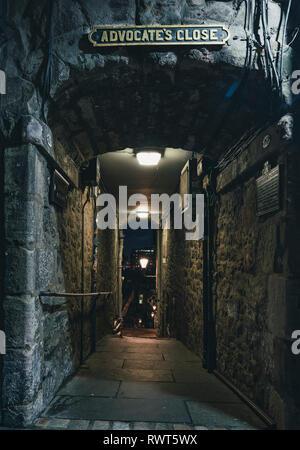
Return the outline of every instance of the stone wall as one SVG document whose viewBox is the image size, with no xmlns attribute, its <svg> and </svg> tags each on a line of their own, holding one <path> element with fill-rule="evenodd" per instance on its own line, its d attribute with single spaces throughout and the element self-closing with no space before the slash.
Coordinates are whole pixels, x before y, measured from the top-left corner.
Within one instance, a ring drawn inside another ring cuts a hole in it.
<svg viewBox="0 0 300 450">
<path fill-rule="evenodd" d="M 279 427 L 287 427 L 286 401 L 287 387 L 291 369 L 289 361 L 292 357 L 289 340 L 286 311 L 287 291 L 289 271 L 288 266 L 288 258 L 291 248 L 288 243 L 287 192 L 287 182 L 288 176 L 287 165 L 288 143 L 284 140 L 282 132 L 276 129 L 265 131 L 256 139 L 244 153 L 226 168 L 217 178 L 217 197 L 215 207 L 216 228 L 214 238 L 213 265 L 213 289 L 212 296 L 214 304 L 217 348 L 217 369 L 275 420 Z M 256 213 L 256 178 L 262 173 L 263 165 L 266 158 L 273 165 L 279 164 L 281 169 L 281 211 L 260 217 Z M 262 136 L 271 133 L 272 142 L 268 150 L 269 156 L 261 152 Z"/>
<path fill-rule="evenodd" d="M 2 400 L 3 416 L 6 423 L 20 423 L 28 421 L 35 414 L 41 410 L 43 404 L 42 377 L 43 345 L 42 307 L 37 294 L 44 278 L 43 266 L 37 271 L 36 261 L 41 259 L 43 250 L 43 209 L 45 198 L 45 188 L 44 184 L 46 168 L 45 162 L 33 145 L 22 145 L 24 146 L 7 148 L 4 157 L 5 165 L 4 170 L 5 192 L 4 190 L 5 234 L 5 270 L 3 283 L 4 289 L 3 295 L 4 329 L 6 334 L 7 344 L 6 354 L 3 360 L 3 377 L 2 381 L 3 395 Z M 42 174 L 42 178 L 38 184 L 34 173 Z"/>
<path fill-rule="evenodd" d="M 82 209 L 84 204 L 87 199 L 87 187 L 83 193 L 81 189 L 73 189 L 70 193 L 66 208 L 60 210 L 56 209 L 57 223 L 60 239 L 60 255 L 64 279 L 64 283 L 66 292 L 81 292 L 82 248 Z M 85 292 L 91 292 L 92 258 L 93 247 L 94 217 L 94 201 L 92 196 L 84 209 L 85 232 L 84 237 L 84 288 Z M 80 355 L 81 303 L 81 297 L 73 297 L 68 300 L 68 310 L 71 332 L 74 365 L 78 367 Z M 84 349 L 83 356 L 85 357 L 91 352 L 91 336 L 92 332 L 91 325 L 91 311 L 93 300 L 91 297 L 85 297 L 83 315 L 84 319 L 83 334 Z"/>
<path fill-rule="evenodd" d="M 107 230 L 98 230 L 98 249 L 97 290 L 107 292 L 113 292 L 110 296 L 106 298 L 105 302 L 101 301 L 99 302 L 97 318 L 97 339 L 101 338 L 105 332 L 111 332 L 113 327 L 113 323 L 115 316 L 119 317 L 118 294 L 118 260 L 119 238 L 118 230 Z"/>
<path fill-rule="evenodd" d="M 271 315 L 272 306 L 269 302 L 279 301 L 278 282 L 282 271 L 278 265 L 282 265 L 283 260 L 278 261 L 279 254 L 284 248 L 284 223 L 281 213 L 260 220 L 256 215 L 256 193 L 255 178 L 252 177 L 242 185 L 220 196 L 218 202 L 216 243 L 214 258 L 214 284 L 213 295 L 216 307 L 217 363 L 217 368 L 238 386 L 240 390 L 257 402 L 263 409 L 268 410 L 269 397 L 273 395 L 270 385 L 270 380 L 273 376 L 272 372 L 280 367 L 274 339 L 278 331 L 274 329 L 277 324 L 271 322 L 281 320 Z M 278 267 L 278 273 L 274 274 L 275 267 Z"/>
<path fill-rule="evenodd" d="M 214 194 L 210 199 L 213 226 L 210 232 L 211 251 L 211 294 L 208 299 L 211 303 L 213 331 L 208 345 L 216 355 L 216 369 L 273 418 L 279 428 L 295 428 L 299 411 L 299 359 L 291 353 L 291 333 L 299 327 L 299 263 L 298 197 L 299 182 L 298 178 L 299 156 L 293 146 L 288 128 L 291 118 L 286 115 L 279 123 L 263 131 L 223 170 L 217 175 Z M 204 267 L 204 242 L 185 241 L 183 232 L 176 230 L 163 230 L 161 241 L 161 307 L 160 326 L 163 333 L 178 338 L 206 361 L 203 316 L 204 294 L 210 286 L 205 286 Z M 261 175 L 266 161 L 273 167 L 279 164 L 281 176 L 280 198 L 281 206 L 279 211 L 261 217 L 257 216 L 256 179 Z M 265 135 L 271 135 L 271 145 L 262 152 L 262 143 Z M 203 183 L 204 189 L 214 189 L 207 176 Z M 216 334 L 216 350 L 214 339 Z"/>
<path fill-rule="evenodd" d="M 39 297 L 40 291 L 61 292 L 81 292 L 81 229 L 82 207 L 87 197 L 87 192 L 75 187 L 69 192 L 66 208 L 61 209 L 49 203 L 49 192 L 51 172 L 44 157 L 34 145 L 26 144 L 22 146 L 5 149 L 5 214 L 6 266 L 4 286 L 4 330 L 7 336 L 7 354 L 4 361 L 3 398 L 3 416 L 6 424 L 23 424 L 28 422 L 49 403 L 62 383 L 79 365 L 81 341 L 81 314 L 79 297 L 67 298 Z M 85 257 L 84 286 L 86 293 L 91 291 L 92 248 L 94 225 L 94 202 L 92 197 L 85 207 Z M 93 300 L 87 297 L 84 301 L 83 345 L 83 357 L 87 356 L 92 349 Z"/>
<path fill-rule="evenodd" d="M 161 331 L 171 336 L 181 340 L 184 344 L 198 355 L 203 356 L 203 241 L 189 241 L 185 240 L 185 233 L 181 230 L 166 230 L 163 231 L 162 258 L 162 279 L 161 316 L 160 323 Z"/>
</svg>

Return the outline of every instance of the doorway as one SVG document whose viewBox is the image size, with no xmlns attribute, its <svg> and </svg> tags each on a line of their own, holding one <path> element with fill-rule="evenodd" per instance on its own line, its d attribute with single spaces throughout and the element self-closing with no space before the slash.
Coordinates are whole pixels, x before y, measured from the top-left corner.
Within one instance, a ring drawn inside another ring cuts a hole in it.
<svg viewBox="0 0 300 450">
<path fill-rule="evenodd" d="M 155 234 L 154 230 L 134 230 L 128 229 L 124 234 L 124 243 L 122 273 L 122 305 L 123 327 L 123 336 L 153 338 L 157 338 L 158 322 L 158 305 L 156 275 L 156 267 Z"/>
</svg>

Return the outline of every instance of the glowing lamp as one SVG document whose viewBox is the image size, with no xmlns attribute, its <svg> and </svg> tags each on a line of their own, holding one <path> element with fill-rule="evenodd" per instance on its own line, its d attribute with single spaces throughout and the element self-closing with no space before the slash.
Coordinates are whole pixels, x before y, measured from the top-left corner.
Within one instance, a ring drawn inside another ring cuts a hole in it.
<svg viewBox="0 0 300 450">
<path fill-rule="evenodd" d="M 142 152 L 138 152 L 136 156 L 140 165 L 155 166 L 158 164 L 161 158 L 161 154 L 159 152 L 141 151 Z"/>
<path fill-rule="evenodd" d="M 147 258 L 141 258 L 140 260 L 140 264 L 142 269 L 146 269 L 147 265 L 148 265 L 149 259 Z"/>
</svg>

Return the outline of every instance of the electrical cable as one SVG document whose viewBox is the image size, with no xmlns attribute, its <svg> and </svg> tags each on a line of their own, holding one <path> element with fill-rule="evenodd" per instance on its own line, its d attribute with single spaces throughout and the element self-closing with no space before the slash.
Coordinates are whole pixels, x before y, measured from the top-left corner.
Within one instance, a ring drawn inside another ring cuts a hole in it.
<svg viewBox="0 0 300 450">
<path fill-rule="evenodd" d="M 283 34 L 281 48 L 280 61 L 279 76 L 280 86 L 282 89 L 283 75 L 283 59 L 285 40 L 286 40 L 287 26 L 290 12 L 292 3 L 292 0 L 289 0 L 289 1 L 285 17 Z"/>
<path fill-rule="evenodd" d="M 49 33 L 48 52 L 47 63 L 46 68 L 44 76 L 43 88 L 42 97 L 42 113 L 45 121 L 46 121 L 45 112 L 45 103 L 49 96 L 50 92 L 53 73 L 52 63 L 53 57 L 53 49 L 54 27 L 54 12 L 55 0 L 51 0 L 50 6 L 50 10 Z"/>
<path fill-rule="evenodd" d="M 261 0 L 261 16 L 262 20 L 264 37 L 265 51 L 266 58 L 267 68 L 269 75 L 271 86 L 276 85 L 276 89 L 279 93 L 280 89 L 280 85 L 279 76 L 276 69 L 274 61 L 274 56 L 271 48 L 270 41 L 270 35 L 268 21 L 268 0 Z"/>
</svg>

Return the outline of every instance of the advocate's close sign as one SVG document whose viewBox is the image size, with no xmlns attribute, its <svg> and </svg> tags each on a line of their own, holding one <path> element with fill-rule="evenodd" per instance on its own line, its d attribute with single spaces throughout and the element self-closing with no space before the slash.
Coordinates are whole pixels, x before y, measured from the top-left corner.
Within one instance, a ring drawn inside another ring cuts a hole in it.
<svg viewBox="0 0 300 450">
<path fill-rule="evenodd" d="M 89 41 L 96 47 L 119 46 L 156 45 L 224 45 L 229 38 L 229 30 L 223 25 L 156 25 L 154 26 L 96 26 L 89 34 Z"/>
</svg>

